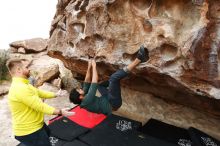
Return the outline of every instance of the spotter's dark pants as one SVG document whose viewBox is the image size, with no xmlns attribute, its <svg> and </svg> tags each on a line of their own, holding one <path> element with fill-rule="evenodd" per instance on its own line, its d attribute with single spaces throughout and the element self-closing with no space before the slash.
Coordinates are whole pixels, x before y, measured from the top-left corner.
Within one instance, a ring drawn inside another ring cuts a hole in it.
<svg viewBox="0 0 220 146">
<path fill-rule="evenodd" d="M 42 128 L 35 132 L 31 134 L 23 136 L 15 136 L 15 140 L 16 139 L 22 143 L 23 144 L 27 146 L 51 146 L 49 139 L 49 129 L 45 123 L 44 126 Z"/>
</svg>

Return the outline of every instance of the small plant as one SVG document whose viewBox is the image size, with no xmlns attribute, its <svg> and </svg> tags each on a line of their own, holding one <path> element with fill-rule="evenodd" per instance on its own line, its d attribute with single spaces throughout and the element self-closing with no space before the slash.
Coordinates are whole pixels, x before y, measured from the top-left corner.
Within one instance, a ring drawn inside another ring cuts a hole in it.
<svg viewBox="0 0 220 146">
<path fill-rule="evenodd" d="M 8 70 L 6 66 L 6 63 L 9 58 L 9 52 L 6 50 L 0 50 L 0 81 L 4 80 L 8 80 L 9 79 L 9 75 Z"/>
</svg>

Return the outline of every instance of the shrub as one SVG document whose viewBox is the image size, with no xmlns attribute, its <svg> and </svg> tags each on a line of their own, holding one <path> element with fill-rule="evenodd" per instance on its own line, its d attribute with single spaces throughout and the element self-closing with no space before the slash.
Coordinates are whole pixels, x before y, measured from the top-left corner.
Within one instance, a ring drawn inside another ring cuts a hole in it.
<svg viewBox="0 0 220 146">
<path fill-rule="evenodd" d="M 5 50 L 0 50 L 0 81 L 3 80 L 7 80 L 9 78 L 8 73 L 7 66 L 6 68 L 6 63 L 9 58 L 9 51 Z"/>
</svg>

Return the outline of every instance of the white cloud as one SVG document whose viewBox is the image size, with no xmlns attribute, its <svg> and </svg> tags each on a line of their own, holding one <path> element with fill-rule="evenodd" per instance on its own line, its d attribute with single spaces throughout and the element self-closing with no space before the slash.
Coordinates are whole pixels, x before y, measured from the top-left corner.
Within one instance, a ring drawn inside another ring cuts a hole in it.
<svg viewBox="0 0 220 146">
<path fill-rule="evenodd" d="M 48 38 L 49 36 L 50 25 L 53 18 L 55 14 L 56 8 L 57 0 L 0 0 L 0 20 L 1 18 L 0 25 L 0 49 L 6 49 L 9 47 L 8 44 L 14 41 L 20 40 L 29 39 L 36 37 Z"/>
</svg>

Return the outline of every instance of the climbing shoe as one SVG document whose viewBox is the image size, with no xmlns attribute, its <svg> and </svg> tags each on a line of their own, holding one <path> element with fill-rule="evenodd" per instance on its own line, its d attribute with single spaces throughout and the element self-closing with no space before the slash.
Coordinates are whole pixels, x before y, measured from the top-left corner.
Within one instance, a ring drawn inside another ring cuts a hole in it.
<svg viewBox="0 0 220 146">
<path fill-rule="evenodd" d="M 149 59 L 149 55 L 148 51 L 145 51 L 145 47 L 142 45 L 139 50 L 137 56 L 138 59 L 141 60 L 141 63 L 145 62 Z"/>
</svg>

